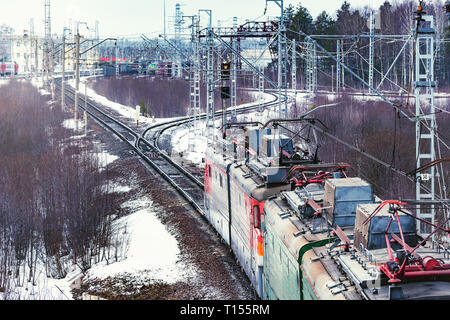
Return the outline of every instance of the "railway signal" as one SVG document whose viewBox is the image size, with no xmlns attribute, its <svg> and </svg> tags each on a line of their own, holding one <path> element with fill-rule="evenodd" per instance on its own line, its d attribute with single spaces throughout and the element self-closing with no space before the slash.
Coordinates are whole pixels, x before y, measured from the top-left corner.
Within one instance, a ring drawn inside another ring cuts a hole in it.
<svg viewBox="0 0 450 320">
<path fill-rule="evenodd" d="M 224 99 L 230 99 L 230 87 L 228 86 L 222 86 L 221 89 L 221 98 Z"/>
<path fill-rule="evenodd" d="M 222 62 L 221 65 L 221 80 L 230 80 L 230 62 Z"/>
</svg>

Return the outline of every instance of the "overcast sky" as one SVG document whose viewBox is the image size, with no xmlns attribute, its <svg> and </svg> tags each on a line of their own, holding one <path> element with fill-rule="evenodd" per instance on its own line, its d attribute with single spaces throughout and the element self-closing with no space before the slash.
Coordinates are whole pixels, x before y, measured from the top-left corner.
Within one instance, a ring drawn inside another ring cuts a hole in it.
<svg viewBox="0 0 450 320">
<path fill-rule="evenodd" d="M 240 22 L 246 19 L 266 20 L 264 13 L 266 0 L 144 0 L 51 0 L 52 33 L 61 34 L 64 26 L 68 26 L 69 20 L 87 22 L 90 28 L 95 29 L 95 21 L 99 20 L 100 37 L 115 36 L 138 36 L 143 33 L 150 37 L 156 36 L 163 32 L 164 20 L 164 1 L 166 6 L 167 32 L 171 30 L 176 3 L 180 3 L 183 14 L 188 15 L 198 14 L 198 9 L 212 9 L 213 25 L 217 25 L 217 20 L 223 20 L 222 25 L 232 25 L 232 17 L 237 16 Z M 2 12 L 0 24 L 6 24 L 14 28 L 17 33 L 29 29 L 30 18 L 34 18 L 35 32 L 44 35 L 44 0 L 2 0 Z M 284 6 L 300 4 L 308 9 L 314 18 L 325 9 L 332 16 L 345 0 L 284 0 Z M 377 9 L 385 0 L 347 0 L 353 8 L 361 8 L 367 5 Z M 266 16 L 279 16 L 280 11 L 278 6 L 273 2 L 268 2 Z M 202 14 L 202 21 L 206 21 L 206 15 Z"/>
</svg>

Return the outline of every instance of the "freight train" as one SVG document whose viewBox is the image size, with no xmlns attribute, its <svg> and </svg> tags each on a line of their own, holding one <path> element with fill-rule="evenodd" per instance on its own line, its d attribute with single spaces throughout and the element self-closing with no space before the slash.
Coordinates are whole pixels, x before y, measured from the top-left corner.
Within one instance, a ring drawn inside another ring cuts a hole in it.
<svg viewBox="0 0 450 320">
<path fill-rule="evenodd" d="M 299 139 L 300 135 L 280 129 L 278 120 L 264 125 L 259 123 L 231 124 L 224 127 L 226 139 L 208 147 L 205 156 L 205 216 L 231 249 L 240 265 L 248 277 L 259 297 L 263 299 L 300 300 L 318 299 L 333 300 L 439 299 L 450 299 L 450 250 L 429 240 L 420 238 L 416 231 L 417 220 L 411 212 L 406 209 L 408 203 L 397 201 L 383 201 L 374 194 L 372 186 L 361 178 L 349 176 L 349 165 L 344 163 L 321 163 L 317 156 L 318 146 L 313 144 L 315 151 L 311 152 L 311 139 Z M 310 119 L 299 119 L 305 128 Z M 450 232 L 440 227 L 445 234 Z"/>
</svg>

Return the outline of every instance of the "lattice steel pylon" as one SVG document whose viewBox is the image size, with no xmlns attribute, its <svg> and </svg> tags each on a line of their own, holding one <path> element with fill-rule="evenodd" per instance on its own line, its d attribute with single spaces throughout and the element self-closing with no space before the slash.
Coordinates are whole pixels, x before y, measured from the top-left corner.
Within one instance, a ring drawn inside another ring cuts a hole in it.
<svg viewBox="0 0 450 320">
<path fill-rule="evenodd" d="M 237 54 L 232 51 L 231 53 L 232 57 L 231 62 L 231 84 L 230 88 L 231 102 L 231 107 L 234 108 L 233 111 L 233 116 L 234 120 L 236 120 L 237 114 L 236 108 L 237 104 L 237 75 L 238 59 Z M 232 38 L 231 39 L 231 45 L 233 49 L 233 50 L 237 50 L 237 43 L 236 39 Z M 232 27 L 235 31 L 238 25 Z"/>
<path fill-rule="evenodd" d="M 207 84 L 207 105 L 206 111 L 207 115 L 206 124 L 206 135 L 209 143 L 214 143 L 214 112 L 215 114 L 214 97 L 215 86 L 214 79 L 214 44 L 212 36 L 208 36 L 207 41 L 207 68 L 206 72 Z"/>
<path fill-rule="evenodd" d="M 374 36 L 375 24 L 373 11 L 371 9 L 369 20 L 370 18 L 369 24 L 370 28 L 369 49 L 369 77 L 368 81 L 369 87 L 369 93 L 372 93 L 373 81 L 374 61 Z"/>
<path fill-rule="evenodd" d="M 45 71 L 45 86 L 47 87 L 49 83 L 49 77 L 51 66 L 51 60 L 50 62 L 52 49 L 51 30 L 51 25 L 50 4 L 50 0 L 45 0 L 44 7 L 45 5 L 45 33 L 44 56 L 44 66 L 43 70 Z M 42 77 L 44 81 L 44 73 Z"/>
<path fill-rule="evenodd" d="M 419 26 L 416 31 L 415 54 L 415 71 L 414 76 L 416 108 L 416 167 L 419 168 L 425 164 L 436 160 L 435 149 L 435 142 L 436 124 L 434 102 L 434 92 L 436 84 L 434 78 L 434 56 L 435 34 L 433 16 L 424 14 L 423 18 L 426 26 Z M 416 174 L 416 200 L 435 200 L 435 178 L 436 174 L 435 167 L 431 167 L 421 172 Z M 419 205 L 416 212 L 418 218 L 434 223 L 435 218 L 435 209 L 434 205 L 429 205 L 423 206 Z M 431 230 L 430 226 L 420 221 L 417 226 L 417 231 L 423 238 L 430 234 Z M 425 185 L 428 192 L 422 190 Z"/>
<path fill-rule="evenodd" d="M 285 94 L 284 105 L 282 99 L 279 99 L 278 110 L 280 119 L 284 116 L 286 119 L 288 115 L 288 111 L 287 104 L 288 106 L 287 91 L 287 64 L 288 60 L 287 47 L 286 33 L 284 5 L 284 0 L 266 0 L 266 7 L 268 2 L 273 2 L 278 5 L 281 11 L 280 15 L 280 19 L 278 33 L 278 93 L 279 97 Z"/>
<path fill-rule="evenodd" d="M 306 80 L 306 84 L 307 84 L 306 88 L 308 92 L 316 92 L 317 88 L 317 53 L 315 43 L 313 42 L 309 39 L 307 39 L 306 44 L 307 57 Z"/>
<path fill-rule="evenodd" d="M 200 50 L 201 50 L 199 34 L 199 20 L 195 21 L 196 16 L 192 16 L 191 35 L 191 42 L 194 56 L 190 66 L 190 107 L 188 115 L 193 118 L 192 126 L 190 129 L 189 146 L 190 152 L 195 151 L 195 145 L 193 137 L 197 134 L 199 118 L 201 110 L 200 101 L 200 90 L 201 54 Z"/>
<path fill-rule="evenodd" d="M 292 77 L 291 82 L 292 90 L 294 91 L 295 97 L 297 94 L 297 59 L 296 54 L 297 56 L 296 44 L 296 40 L 294 39 L 292 40 L 291 53 L 291 75 Z"/>
<path fill-rule="evenodd" d="M 174 31 L 175 33 L 174 42 L 177 47 L 180 47 L 181 43 L 181 35 L 183 31 L 183 17 L 182 19 L 183 14 L 181 11 L 181 5 L 178 3 L 176 3 L 175 10 Z M 181 77 L 182 73 L 182 65 L 181 56 L 178 54 L 176 54 L 176 65 L 172 67 L 174 68 L 172 73 L 174 73 L 176 77 Z"/>
<path fill-rule="evenodd" d="M 336 61 L 337 59 L 336 68 L 336 93 L 339 93 L 341 89 L 341 72 L 342 74 L 341 65 L 342 61 L 341 60 L 341 41 L 339 40 L 337 40 L 336 45 L 336 56 L 337 54 Z"/>
<path fill-rule="evenodd" d="M 119 78 L 120 74 L 119 58 L 118 53 L 118 39 L 116 39 L 115 44 L 115 74 L 116 78 Z"/>
<path fill-rule="evenodd" d="M 207 58 L 206 65 L 206 74 L 207 90 L 206 113 L 206 122 L 205 135 L 207 139 L 207 145 L 214 144 L 215 140 L 214 123 L 215 114 L 214 97 L 215 93 L 214 64 L 214 36 L 212 30 L 212 10 L 199 9 L 199 18 L 200 16 L 200 12 L 205 12 L 209 15 L 209 19 L 206 38 L 206 54 Z"/>
<path fill-rule="evenodd" d="M 258 98 L 260 102 L 259 101 L 258 111 L 258 115 L 260 115 L 262 119 L 262 114 L 263 109 L 262 109 L 264 94 L 264 79 L 263 75 L 264 73 L 264 69 L 263 65 L 259 65 L 259 73 L 260 71 L 258 78 Z"/>
<path fill-rule="evenodd" d="M 284 99 L 284 104 L 279 98 L 279 118 L 288 118 L 287 101 L 288 101 L 287 96 L 287 62 L 288 58 L 287 55 L 287 51 L 286 30 L 284 24 L 281 23 L 278 38 L 278 52 L 279 50 L 278 57 L 278 93 L 280 98 L 283 93 L 287 99 Z"/>
</svg>

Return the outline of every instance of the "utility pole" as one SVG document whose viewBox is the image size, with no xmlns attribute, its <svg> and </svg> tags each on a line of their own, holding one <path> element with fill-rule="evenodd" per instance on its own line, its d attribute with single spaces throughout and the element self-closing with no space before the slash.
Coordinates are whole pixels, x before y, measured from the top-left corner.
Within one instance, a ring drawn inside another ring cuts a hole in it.
<svg viewBox="0 0 450 320">
<path fill-rule="evenodd" d="M 268 2 L 275 2 L 279 7 L 281 12 L 280 17 L 280 23 L 278 33 L 278 94 L 280 98 L 283 92 L 286 98 L 284 102 L 284 107 L 283 109 L 282 99 L 279 99 L 279 118 L 287 118 L 287 105 L 288 101 L 287 96 L 287 53 L 286 32 L 286 28 L 284 22 L 284 7 L 283 0 L 266 0 L 266 6 Z"/>
<path fill-rule="evenodd" d="M 291 86 L 292 84 L 292 89 L 294 92 L 295 98 L 297 95 L 297 64 L 296 53 L 297 55 L 296 46 L 296 41 L 294 38 L 292 41 L 291 55 L 292 55 L 291 65 L 292 65 L 291 71 L 292 75 L 292 81 Z"/>
<path fill-rule="evenodd" d="M 30 66 L 29 71 L 30 73 L 33 72 L 32 63 L 33 50 L 34 36 L 34 21 L 32 17 L 30 20 L 30 59 L 29 64 Z M 31 73 L 30 76 L 31 78 Z"/>
<path fill-rule="evenodd" d="M 50 63 L 51 67 L 50 68 L 51 86 L 51 92 L 52 100 L 55 100 L 55 86 L 54 69 L 54 58 L 53 45 L 51 48 L 51 56 Z"/>
<path fill-rule="evenodd" d="M 119 60 L 118 53 L 118 38 L 115 42 L 115 74 L 116 78 L 119 78 L 120 74 L 119 63 L 118 58 Z"/>
<path fill-rule="evenodd" d="M 280 98 L 283 92 L 286 98 L 284 102 L 284 108 L 281 99 L 279 99 L 278 106 L 278 115 L 280 119 L 288 117 L 287 110 L 287 58 L 286 27 L 284 24 L 284 7 L 283 0 L 266 0 L 266 2 L 273 2 L 280 7 L 280 25 L 278 31 L 278 95 Z"/>
<path fill-rule="evenodd" d="M 306 42 L 307 60 L 307 67 L 306 71 L 307 75 L 307 91 L 312 93 L 316 92 L 317 86 L 317 56 L 315 43 L 309 39 L 308 38 Z"/>
<path fill-rule="evenodd" d="M 80 47 L 79 49 L 80 41 L 80 36 L 78 28 L 78 23 L 77 25 L 77 32 L 75 36 L 75 40 L 76 44 L 75 51 L 76 58 L 75 59 L 75 67 L 76 65 L 75 72 L 76 81 L 75 86 L 75 96 L 74 119 L 76 123 L 76 130 L 78 130 L 78 109 L 79 91 L 80 71 L 80 65 L 79 67 L 80 60 L 79 62 L 80 56 Z"/>
<path fill-rule="evenodd" d="M 51 27 L 50 4 L 50 0 L 45 0 L 44 7 L 45 5 L 45 33 L 44 56 L 44 64 L 45 76 L 44 87 L 48 87 L 49 83 L 50 61 L 50 54 L 53 50 L 52 51 L 51 38 Z M 43 75 L 43 79 L 44 81 L 44 77 Z"/>
<path fill-rule="evenodd" d="M 174 41 L 176 46 L 180 48 L 181 42 L 181 35 L 182 31 L 183 17 L 182 19 L 183 14 L 181 11 L 181 5 L 178 3 L 176 3 L 175 16 L 174 26 L 175 32 L 175 37 Z M 176 66 L 177 66 L 176 70 L 176 75 L 177 77 L 181 77 L 182 73 L 182 64 L 181 57 L 178 53 L 176 56 Z"/>
<path fill-rule="evenodd" d="M 374 34 L 375 24 L 373 11 L 371 9 L 370 13 L 369 22 L 370 35 L 369 52 L 369 77 L 368 81 L 369 87 L 369 93 L 372 93 L 373 81 L 373 77 L 374 57 Z"/>
<path fill-rule="evenodd" d="M 212 10 L 199 9 L 199 18 L 200 16 L 200 12 L 206 12 L 209 16 L 209 20 L 208 24 L 206 41 L 207 43 L 207 68 L 206 72 L 207 84 L 207 95 L 206 118 L 206 135 L 208 144 L 214 144 L 215 140 L 214 125 L 214 114 L 215 116 L 214 99 L 215 86 L 214 75 L 214 40 L 212 32 Z"/>
<path fill-rule="evenodd" d="M 62 42 L 62 48 L 61 52 L 62 64 L 62 68 L 61 87 L 61 108 L 63 112 L 65 109 L 65 55 L 66 57 L 65 50 L 65 34 L 66 28 L 63 29 Z"/>
<path fill-rule="evenodd" d="M 35 72 L 36 80 L 38 79 L 39 75 L 39 64 L 38 53 L 39 55 L 38 46 L 38 39 L 36 35 L 34 42 L 35 40 Z"/>
<path fill-rule="evenodd" d="M 429 15 L 422 15 L 421 9 L 418 12 L 418 26 L 416 32 L 415 55 L 415 82 L 416 116 L 416 167 L 419 168 L 425 164 L 430 163 L 436 160 L 435 149 L 435 144 L 436 124 L 434 102 L 434 92 L 436 85 L 434 78 L 434 54 L 435 34 L 433 16 Z M 431 167 L 416 174 L 416 200 L 435 200 L 435 178 L 436 174 L 435 167 Z M 433 224 L 435 219 L 435 209 L 434 205 L 418 205 L 416 213 L 418 218 L 428 221 Z M 423 237 L 429 236 L 432 228 L 420 221 L 417 226 L 417 232 Z M 423 186 L 427 186 L 429 193 L 422 190 Z M 426 26 L 420 24 L 420 22 L 424 22 Z"/>
<path fill-rule="evenodd" d="M 198 20 L 196 15 L 191 16 L 182 16 L 183 20 L 186 17 L 191 19 L 191 50 L 193 54 L 193 58 L 190 64 L 189 72 L 190 92 L 190 102 L 188 114 L 190 116 L 192 116 L 193 120 L 189 132 L 189 149 L 191 152 L 195 152 L 195 143 L 193 137 L 195 137 L 198 127 L 197 118 L 200 113 L 200 73 L 199 38 L 197 33 L 198 31 Z"/>
<path fill-rule="evenodd" d="M 258 113 L 261 117 L 262 116 L 261 111 L 262 113 L 262 108 L 264 93 L 264 78 L 263 76 L 264 72 L 264 68 L 262 64 L 260 64 L 259 69 L 259 75 L 258 80 L 259 78 L 258 89 L 258 98 L 260 102 L 259 104 Z"/>
<path fill-rule="evenodd" d="M 75 102 L 74 117 L 76 124 L 76 130 L 78 130 L 78 109 L 79 93 L 80 71 L 80 42 L 79 25 L 81 24 L 85 24 L 88 30 L 90 30 L 89 29 L 86 22 L 80 22 L 78 21 L 77 23 L 75 41 L 76 42 L 75 53 L 76 57 L 75 58 L 76 67 L 75 74 L 76 81 L 75 96 Z"/>
<path fill-rule="evenodd" d="M 341 39 L 341 43 L 340 47 L 341 53 L 340 52 L 341 56 L 342 61 L 341 61 L 343 65 L 345 64 L 344 61 L 345 56 L 344 55 L 344 39 Z M 341 86 L 344 87 L 345 85 L 345 69 L 343 68 L 341 68 L 342 72 L 342 77 Z"/>
<path fill-rule="evenodd" d="M 331 70 L 332 68 L 331 73 L 331 78 L 332 92 L 335 92 L 334 87 L 334 65 L 331 65 Z"/>
<path fill-rule="evenodd" d="M 62 68 L 61 87 L 61 105 L 62 111 L 65 111 L 65 77 L 66 57 L 66 50 L 65 52 L 66 44 L 66 31 L 70 31 L 70 29 L 66 27 L 63 28 L 62 43 L 62 49 L 61 53 L 62 59 Z"/>
<path fill-rule="evenodd" d="M 339 39 L 336 41 L 336 45 L 337 49 L 336 50 L 337 56 L 336 61 L 337 59 L 336 68 L 336 93 L 340 94 L 339 93 L 341 89 L 341 65 L 342 61 L 341 60 L 341 42 Z"/>
<path fill-rule="evenodd" d="M 231 105 L 234 109 L 233 114 L 233 121 L 237 121 L 237 112 L 236 108 L 237 104 L 237 76 L 238 62 L 238 58 L 237 53 L 233 52 L 237 50 L 237 39 L 231 38 L 231 46 L 233 50 L 232 49 L 231 56 L 231 82 L 230 89 L 231 101 Z M 233 32 L 237 34 L 237 27 L 238 29 L 237 21 L 237 17 L 233 17 Z"/>
</svg>

